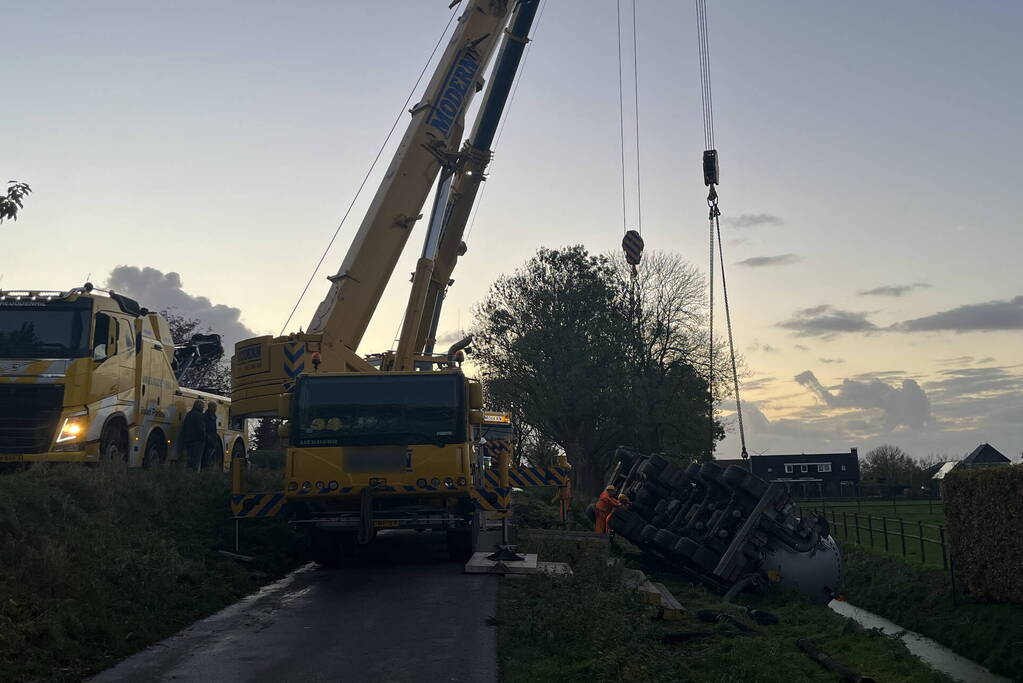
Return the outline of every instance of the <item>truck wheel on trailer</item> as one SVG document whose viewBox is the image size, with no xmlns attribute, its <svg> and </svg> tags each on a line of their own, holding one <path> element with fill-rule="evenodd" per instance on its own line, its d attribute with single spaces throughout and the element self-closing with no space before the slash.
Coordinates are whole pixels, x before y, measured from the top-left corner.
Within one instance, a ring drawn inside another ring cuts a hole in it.
<svg viewBox="0 0 1023 683">
<path fill-rule="evenodd" d="M 147 469 L 161 465 L 165 462 L 167 453 L 166 442 L 161 431 L 156 430 L 152 433 L 147 441 L 143 455 L 142 466 Z"/>
<path fill-rule="evenodd" d="M 122 463 L 128 461 L 128 433 L 123 423 L 118 419 L 114 419 L 105 427 L 101 436 L 100 447 L 100 456 L 102 461 L 108 463 Z"/>
<path fill-rule="evenodd" d="M 446 534 L 447 550 L 449 558 L 454 561 L 466 562 L 473 554 L 471 529 L 447 529 Z"/>
</svg>

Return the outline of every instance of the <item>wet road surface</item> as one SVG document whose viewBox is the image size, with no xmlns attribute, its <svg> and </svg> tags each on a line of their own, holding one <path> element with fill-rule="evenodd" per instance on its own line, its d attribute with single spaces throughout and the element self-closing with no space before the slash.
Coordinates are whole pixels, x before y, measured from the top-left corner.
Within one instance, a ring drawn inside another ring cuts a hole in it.
<svg viewBox="0 0 1023 683">
<path fill-rule="evenodd" d="M 491 683 L 497 680 L 495 629 L 486 622 L 496 611 L 497 576 L 462 574 L 462 564 L 447 561 L 443 534 L 394 532 L 380 535 L 368 555 L 349 568 L 326 570 L 310 564 L 238 603 L 137 654 L 90 680 L 96 683 L 123 683 L 140 681 L 209 682 L 277 682 L 446 681 Z"/>
</svg>

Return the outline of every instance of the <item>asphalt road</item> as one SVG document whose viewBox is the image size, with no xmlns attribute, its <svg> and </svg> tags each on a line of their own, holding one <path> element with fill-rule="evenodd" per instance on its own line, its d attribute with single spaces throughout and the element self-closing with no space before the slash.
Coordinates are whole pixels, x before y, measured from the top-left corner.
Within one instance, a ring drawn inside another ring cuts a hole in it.
<svg viewBox="0 0 1023 683">
<path fill-rule="evenodd" d="M 240 602 L 135 655 L 90 680 L 96 683 L 151 681 L 198 682 L 302 682 L 421 681 L 496 682 L 497 676 L 495 629 L 486 622 L 496 611 L 497 576 L 462 574 L 462 565 L 446 560 L 443 534 L 394 532 L 380 535 L 368 555 L 349 568 L 325 571 L 312 563 Z"/>
</svg>

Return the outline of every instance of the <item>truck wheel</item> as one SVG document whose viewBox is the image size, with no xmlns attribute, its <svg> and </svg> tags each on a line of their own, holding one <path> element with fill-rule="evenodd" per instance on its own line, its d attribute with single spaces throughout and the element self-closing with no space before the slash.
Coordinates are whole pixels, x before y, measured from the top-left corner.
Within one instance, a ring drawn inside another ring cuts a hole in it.
<svg viewBox="0 0 1023 683">
<path fill-rule="evenodd" d="M 148 469 L 162 465 L 166 459 L 166 444 L 161 433 L 156 432 L 149 437 L 143 454 L 142 467 Z"/>
<path fill-rule="evenodd" d="M 100 453 L 101 461 L 108 463 L 126 463 L 128 460 L 128 434 L 123 424 L 119 422 L 114 422 L 106 426 L 101 437 L 100 448 Z"/>
<path fill-rule="evenodd" d="M 472 538 L 470 529 L 449 529 L 446 533 L 447 549 L 448 555 L 451 560 L 461 562 L 466 562 L 472 555 Z"/>
</svg>

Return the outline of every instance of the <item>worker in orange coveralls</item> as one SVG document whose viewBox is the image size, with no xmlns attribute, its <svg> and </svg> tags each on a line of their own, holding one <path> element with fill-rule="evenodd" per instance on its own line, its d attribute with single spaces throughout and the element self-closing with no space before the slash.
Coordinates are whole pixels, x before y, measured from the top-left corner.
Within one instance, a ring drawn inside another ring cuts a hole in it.
<svg viewBox="0 0 1023 683">
<path fill-rule="evenodd" d="M 595 506 L 595 531 L 598 533 L 608 533 L 608 521 L 615 508 L 619 507 L 623 503 L 618 500 L 616 487 L 612 486 L 608 486 L 601 494 Z"/>
</svg>

